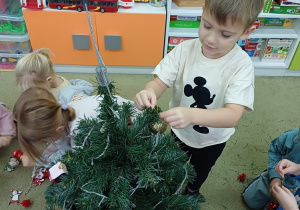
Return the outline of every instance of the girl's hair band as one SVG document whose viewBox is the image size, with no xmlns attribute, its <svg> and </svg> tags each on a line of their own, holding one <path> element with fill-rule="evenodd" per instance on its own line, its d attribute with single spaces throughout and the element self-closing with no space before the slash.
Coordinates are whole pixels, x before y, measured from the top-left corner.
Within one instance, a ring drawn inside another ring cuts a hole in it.
<svg viewBox="0 0 300 210">
<path fill-rule="evenodd" d="M 39 54 L 40 53 L 40 49 L 38 49 L 36 50 L 34 51 Z"/>
<path fill-rule="evenodd" d="M 63 110 L 67 110 L 68 108 L 68 106 L 63 104 L 62 106 L 61 106 Z"/>
</svg>

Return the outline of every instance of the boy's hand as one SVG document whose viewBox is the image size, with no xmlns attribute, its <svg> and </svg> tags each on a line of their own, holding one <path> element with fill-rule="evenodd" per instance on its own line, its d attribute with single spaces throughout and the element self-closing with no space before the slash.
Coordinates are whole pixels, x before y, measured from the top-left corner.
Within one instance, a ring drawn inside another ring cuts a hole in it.
<svg viewBox="0 0 300 210">
<path fill-rule="evenodd" d="M 10 143 L 12 139 L 12 136 L 0 136 L 0 148 L 3 147 L 8 146 Z"/>
<path fill-rule="evenodd" d="M 147 107 L 150 108 L 148 107 L 154 108 L 155 104 L 156 106 L 157 100 L 156 95 L 154 91 L 152 90 L 143 90 L 138 93 L 137 93 L 135 98 L 134 103 L 137 109 L 142 110 L 143 110 Z"/>
<path fill-rule="evenodd" d="M 176 107 L 164 112 L 161 112 L 158 116 L 166 122 L 172 127 L 176 129 L 181 129 L 187 127 L 190 123 L 191 125 L 192 119 L 191 108 L 183 107 Z"/>
<path fill-rule="evenodd" d="M 283 187 L 276 185 L 272 188 L 272 193 L 283 209 L 294 210 L 298 210 L 298 206 L 294 196 L 291 192 L 291 191 L 286 188 L 287 187 L 281 186 Z"/>
<path fill-rule="evenodd" d="M 279 162 L 275 168 L 275 172 L 279 174 L 282 177 L 284 177 L 285 174 L 291 174 L 297 176 L 300 174 L 300 165 L 286 159 L 284 159 L 280 161 Z"/>
</svg>

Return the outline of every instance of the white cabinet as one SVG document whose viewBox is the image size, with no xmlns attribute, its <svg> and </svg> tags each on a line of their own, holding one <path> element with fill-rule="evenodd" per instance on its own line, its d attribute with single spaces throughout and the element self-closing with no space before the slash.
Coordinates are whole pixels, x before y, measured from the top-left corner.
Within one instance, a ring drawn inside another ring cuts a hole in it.
<svg viewBox="0 0 300 210">
<path fill-rule="evenodd" d="M 300 15 L 290 15 L 267 13 L 262 13 L 258 16 L 261 17 L 290 18 L 297 18 L 294 22 L 292 27 L 261 27 L 250 34 L 249 38 L 289 38 L 294 40 L 291 46 L 287 57 L 284 63 L 266 62 L 261 62 L 259 58 L 253 58 L 253 62 L 255 69 L 255 75 L 276 76 L 300 76 L 300 71 L 292 71 L 288 70 L 288 68 L 299 43 L 300 39 Z M 166 27 L 165 38 L 164 55 L 167 55 L 168 43 L 169 37 L 198 37 L 198 28 L 175 28 L 169 27 L 171 15 L 196 16 L 202 16 L 202 7 L 178 7 L 172 0 L 168 0 L 167 5 L 167 14 Z"/>
</svg>

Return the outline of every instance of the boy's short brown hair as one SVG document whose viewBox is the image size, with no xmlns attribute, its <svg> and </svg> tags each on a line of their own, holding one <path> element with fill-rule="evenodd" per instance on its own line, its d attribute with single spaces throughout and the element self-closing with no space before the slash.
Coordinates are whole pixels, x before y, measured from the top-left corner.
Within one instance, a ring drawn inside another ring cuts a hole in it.
<svg viewBox="0 0 300 210">
<path fill-rule="evenodd" d="M 241 23 L 244 27 L 245 30 L 251 27 L 256 20 L 263 7 L 264 3 L 264 0 L 206 0 L 205 2 L 205 6 L 204 10 L 208 10 L 210 12 L 211 16 L 215 18 L 217 22 L 221 25 L 225 25 L 228 19 L 231 19 L 232 23 L 237 23 L 235 22 Z"/>
</svg>

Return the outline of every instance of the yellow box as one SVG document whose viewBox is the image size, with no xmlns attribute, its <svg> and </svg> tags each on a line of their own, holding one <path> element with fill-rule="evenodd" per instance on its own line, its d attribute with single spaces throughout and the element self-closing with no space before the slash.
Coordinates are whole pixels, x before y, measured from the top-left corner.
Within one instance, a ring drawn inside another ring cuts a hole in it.
<svg viewBox="0 0 300 210">
<path fill-rule="evenodd" d="M 204 5 L 205 1 L 206 0 L 173 0 L 174 3 L 179 7 L 202 7 Z"/>
</svg>

